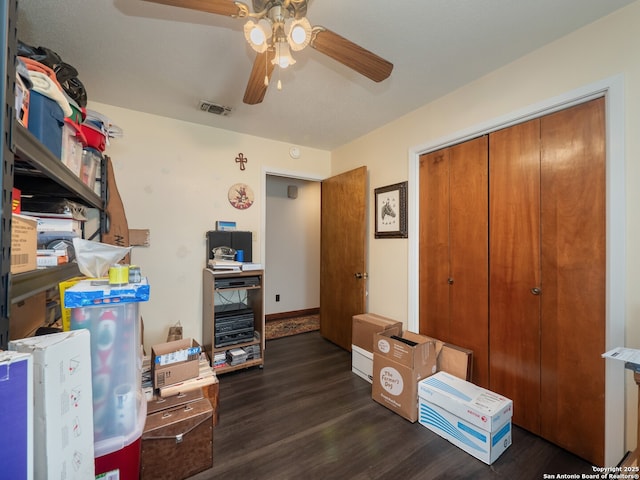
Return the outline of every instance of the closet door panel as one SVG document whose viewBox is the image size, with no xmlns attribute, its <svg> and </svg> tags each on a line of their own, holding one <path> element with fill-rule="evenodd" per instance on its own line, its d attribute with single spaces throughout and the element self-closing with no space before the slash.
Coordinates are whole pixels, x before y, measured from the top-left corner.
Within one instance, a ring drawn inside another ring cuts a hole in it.
<svg viewBox="0 0 640 480">
<path fill-rule="evenodd" d="M 474 351 L 472 381 L 485 388 L 489 388 L 488 294 L 488 137 L 484 136 L 450 148 L 450 219 L 449 223 L 450 239 L 450 298 L 451 328 L 449 341 L 455 345 L 470 349 Z"/>
<path fill-rule="evenodd" d="M 605 363 L 599 355 L 605 351 L 605 279 L 606 275 L 605 178 L 605 131 L 604 102 L 602 98 L 544 117 L 541 122 L 542 155 L 541 160 L 542 285 L 542 436 L 597 465 L 604 465 L 604 397 Z"/>
<path fill-rule="evenodd" d="M 490 333 L 490 389 L 514 400 L 514 423 L 534 433 L 540 433 L 540 296 L 535 289 L 540 288 L 540 167 L 539 120 L 533 120 L 491 134 L 489 138 L 490 218 L 490 281 L 489 285 Z"/>
<path fill-rule="evenodd" d="M 449 274 L 449 149 L 445 149 L 420 156 L 420 249 L 419 261 L 420 283 L 419 291 L 420 299 L 420 332 L 443 341 L 449 341 L 450 324 L 449 299 L 449 286 L 447 281 Z"/>
</svg>

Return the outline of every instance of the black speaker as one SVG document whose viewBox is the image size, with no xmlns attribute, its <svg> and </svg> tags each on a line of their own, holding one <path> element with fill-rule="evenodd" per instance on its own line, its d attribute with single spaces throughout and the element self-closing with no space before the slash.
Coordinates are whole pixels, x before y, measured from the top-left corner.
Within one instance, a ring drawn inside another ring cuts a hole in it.
<svg viewBox="0 0 640 480">
<path fill-rule="evenodd" d="M 252 262 L 252 232 L 244 231 L 221 231 L 216 230 L 212 231 L 208 231 L 206 235 L 207 250 L 206 251 L 206 261 L 208 264 L 208 260 L 213 258 L 213 254 L 212 250 L 217 247 L 224 246 L 230 247 L 236 250 L 243 250 L 244 254 L 244 262 Z"/>
</svg>

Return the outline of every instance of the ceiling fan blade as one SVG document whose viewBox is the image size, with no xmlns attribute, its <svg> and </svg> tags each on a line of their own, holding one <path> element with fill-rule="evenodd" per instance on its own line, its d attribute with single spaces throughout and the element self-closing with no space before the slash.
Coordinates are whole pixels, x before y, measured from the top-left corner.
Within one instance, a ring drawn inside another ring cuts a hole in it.
<svg viewBox="0 0 640 480">
<path fill-rule="evenodd" d="M 322 27 L 314 27 L 313 35 L 310 44 L 313 48 L 376 82 L 379 82 L 389 77 L 393 68 L 393 64 L 339 35 Z"/>
<path fill-rule="evenodd" d="M 149 2 L 191 9 L 226 16 L 242 16 L 243 9 L 231 0 L 144 0 Z"/>
<path fill-rule="evenodd" d="M 258 104 L 262 102 L 266 93 L 269 81 L 273 72 L 274 66 L 269 58 L 269 49 L 264 52 L 257 54 L 253 66 L 245 92 L 243 102 L 250 105 Z M 265 85 L 265 75 L 267 79 L 267 81 Z"/>
</svg>

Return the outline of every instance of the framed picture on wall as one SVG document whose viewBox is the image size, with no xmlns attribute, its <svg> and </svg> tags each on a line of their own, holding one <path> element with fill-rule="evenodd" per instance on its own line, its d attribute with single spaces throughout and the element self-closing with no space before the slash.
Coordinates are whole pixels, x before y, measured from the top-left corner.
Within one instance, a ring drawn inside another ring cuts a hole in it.
<svg viewBox="0 0 640 480">
<path fill-rule="evenodd" d="M 404 182 L 374 189 L 375 204 L 375 238 L 408 238 L 407 221 L 407 182 Z"/>
</svg>

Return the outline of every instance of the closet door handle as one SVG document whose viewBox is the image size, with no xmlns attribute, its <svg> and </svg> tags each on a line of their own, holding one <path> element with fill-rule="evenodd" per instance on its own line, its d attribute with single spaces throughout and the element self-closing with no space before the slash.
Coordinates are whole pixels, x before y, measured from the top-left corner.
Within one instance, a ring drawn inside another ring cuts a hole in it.
<svg viewBox="0 0 640 480">
<path fill-rule="evenodd" d="M 540 295 L 541 293 L 541 289 L 537 287 L 533 287 L 535 288 L 531 288 L 531 290 L 530 290 L 533 295 Z"/>
<path fill-rule="evenodd" d="M 453 285 L 454 281 L 454 279 L 450 277 L 447 279 L 447 283 L 450 285 Z"/>
</svg>

